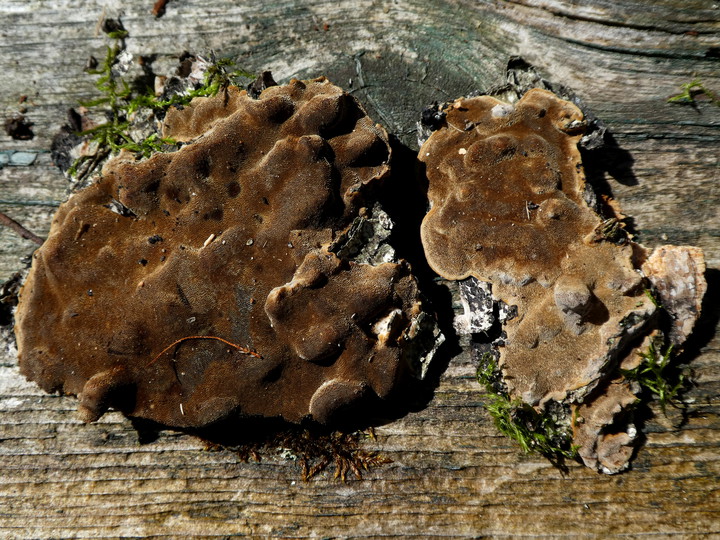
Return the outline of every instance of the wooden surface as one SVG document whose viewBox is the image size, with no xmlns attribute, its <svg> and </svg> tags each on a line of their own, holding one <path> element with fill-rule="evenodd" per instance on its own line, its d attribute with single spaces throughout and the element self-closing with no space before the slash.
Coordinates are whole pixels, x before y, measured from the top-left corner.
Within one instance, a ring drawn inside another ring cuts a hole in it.
<svg viewBox="0 0 720 540">
<path fill-rule="evenodd" d="M 415 120 L 426 103 L 453 98 L 500 83 L 509 56 L 520 54 L 551 80 L 570 86 L 608 126 L 618 148 L 600 155 L 592 165 L 594 178 L 610 187 L 634 222 L 644 244 L 689 243 L 705 249 L 710 287 L 704 316 L 690 345 L 697 385 L 688 396 L 694 399 L 688 421 L 677 429 L 678 415 L 650 417 L 643 426 L 648 438 L 627 474 L 606 477 L 573 464 L 564 475 L 540 457 L 521 455 L 513 443 L 499 436 L 482 407 L 473 364 L 466 353 L 452 358 L 429 407 L 377 429 L 378 440 L 366 446 L 379 449 L 395 461 L 343 485 L 326 472 L 307 484 L 301 481 L 297 464 L 277 457 L 246 465 L 230 452 L 207 452 L 199 439 L 169 431 L 142 445 L 130 422 L 113 412 L 94 425 L 83 425 L 75 418 L 75 398 L 47 395 L 19 376 L 12 348 L 0 357 L 0 538 L 67 538 L 163 536 L 412 537 L 687 537 L 720 535 L 720 341 L 716 331 L 720 314 L 720 108 L 703 101 L 696 108 L 666 104 L 666 99 L 695 77 L 720 93 L 720 4 L 712 0 L 625 0 L 535 0 L 499 1 L 454 0 L 338 1 L 269 0 L 265 2 L 173 0 L 160 20 L 151 15 L 153 0 L 0 0 L 0 108 L 4 118 L 17 110 L 23 94 L 35 134 L 32 141 L 15 141 L 0 133 L 0 151 L 37 151 L 34 165 L 0 169 L 0 209 L 40 234 L 46 234 L 55 205 L 64 198 L 67 183 L 53 166 L 48 152 L 52 136 L 65 120 L 65 110 L 93 93 L 92 80 L 82 70 L 89 54 L 102 55 L 105 41 L 95 30 L 104 8 L 109 16 L 121 9 L 133 54 L 157 54 L 160 62 L 188 50 L 234 56 L 245 70 L 272 69 L 277 80 L 324 75 L 355 93 L 374 118 L 415 149 Z M 8 278 L 35 246 L 0 228 L 0 279 Z"/>
</svg>

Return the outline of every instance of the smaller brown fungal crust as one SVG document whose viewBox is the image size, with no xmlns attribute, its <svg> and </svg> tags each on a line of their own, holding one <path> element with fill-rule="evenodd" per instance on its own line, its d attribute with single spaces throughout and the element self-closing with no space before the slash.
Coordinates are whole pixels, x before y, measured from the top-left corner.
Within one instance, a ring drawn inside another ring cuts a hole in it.
<svg viewBox="0 0 720 540">
<path fill-rule="evenodd" d="M 79 395 L 82 418 L 93 421 L 112 405 L 131 415 L 178 427 L 202 427 L 233 415 L 280 417 L 295 423 L 309 417 L 324 424 L 339 421 L 349 408 L 362 416 L 364 402 L 383 402 L 410 372 L 404 355 L 406 334 L 421 313 L 418 289 L 405 263 L 360 264 L 338 258 L 326 248 L 372 201 L 372 192 L 389 174 L 390 149 L 385 131 L 371 121 L 354 98 L 323 78 L 267 88 L 256 100 L 234 87 L 166 114 L 163 135 L 188 143 L 175 153 L 159 153 L 142 162 L 125 153 L 107 163 L 100 181 L 76 193 L 57 211 L 48 240 L 34 255 L 33 267 L 21 293 L 15 321 L 21 372 L 47 390 Z"/>
<path fill-rule="evenodd" d="M 447 127 L 434 133 L 420 150 L 420 159 L 426 163 L 431 209 L 421 225 L 422 242 L 430 265 L 447 279 L 461 279 L 471 276 L 493 283 L 493 294 L 507 304 L 517 306 L 519 316 L 507 324 L 508 340 L 500 360 L 510 391 L 532 405 L 542 406 L 550 400 L 561 401 L 573 395 L 578 399 L 595 387 L 620 344 L 639 330 L 656 309 L 643 293 L 642 278 L 633 265 L 633 247 L 588 240 L 603 220 L 585 203 L 585 181 L 577 144 L 582 134 L 582 113 L 575 106 L 543 90 L 531 90 L 514 107 L 488 96 L 458 100 L 449 107 L 446 119 Z"/>
<path fill-rule="evenodd" d="M 420 160 L 426 163 L 430 186 L 428 195 L 433 206 L 422 226 L 423 243 L 430 266 L 449 279 L 463 279 L 481 270 L 489 279 L 519 283 L 533 278 L 545 284 L 555 281 L 561 273 L 560 265 L 567 254 L 567 247 L 574 243 L 578 230 L 591 232 L 598 223 L 598 216 L 588 213 L 583 199 L 584 183 L 577 146 L 583 114 L 573 105 L 558 99 L 548 91 L 535 90 L 528 93 L 514 108 L 489 96 L 458 100 L 449 107 L 445 128 L 433 135 L 420 150 Z M 443 182 L 433 180 L 440 177 L 448 179 Z M 462 249 L 469 244 L 473 249 Z"/>
<path fill-rule="evenodd" d="M 514 106 L 489 96 L 459 99 L 447 106 L 444 123 L 421 147 L 419 157 L 426 167 L 430 208 L 421 226 L 422 243 L 430 266 L 446 279 L 461 280 L 471 276 L 492 285 L 493 298 L 517 309 L 517 316 L 503 322 L 505 334 L 499 362 L 509 394 L 541 410 L 552 401 L 584 405 L 588 423 L 576 432 L 581 455 L 588 465 L 615 473 L 627 463 L 632 436 L 604 437 L 602 428 L 615 417 L 598 411 L 624 409 L 633 393 L 608 386 L 607 376 L 614 370 L 629 344 L 654 329 L 657 306 L 644 291 L 648 285 L 639 268 L 648 255 L 642 247 L 619 234 L 621 214 L 614 203 L 606 204 L 607 210 L 617 214 L 605 220 L 586 202 L 594 198 L 586 185 L 578 145 L 584 126 L 582 111 L 546 90 L 531 89 Z M 667 308 L 676 319 L 674 336 L 684 341 L 698 316 L 704 285 L 702 252 L 696 248 L 666 248 L 650 256 L 643 269 L 662 297 L 669 299 Z"/>
<path fill-rule="evenodd" d="M 618 424 L 623 425 L 621 417 L 627 413 L 627 409 L 638 401 L 638 389 L 631 384 L 621 379 L 614 379 L 603 391 L 587 403 L 581 404 L 575 408 L 573 422 L 573 444 L 577 445 L 579 455 L 587 466 L 608 473 L 617 473 L 624 469 L 633 453 L 637 432 L 635 426 L 624 426 L 623 430 L 608 431 L 607 427 Z"/>
</svg>

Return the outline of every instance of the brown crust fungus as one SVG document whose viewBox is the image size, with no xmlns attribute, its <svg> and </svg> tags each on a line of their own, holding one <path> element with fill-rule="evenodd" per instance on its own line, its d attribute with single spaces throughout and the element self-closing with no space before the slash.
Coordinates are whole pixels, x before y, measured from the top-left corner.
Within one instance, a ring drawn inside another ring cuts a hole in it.
<svg viewBox="0 0 720 540">
<path fill-rule="evenodd" d="M 411 370 L 403 354 L 413 343 L 408 333 L 423 313 L 416 283 L 406 262 L 358 263 L 338 256 L 327 247 L 365 211 L 373 192 L 389 173 L 390 148 L 385 130 L 372 122 L 354 98 L 322 78 L 267 88 L 256 100 L 233 86 L 211 98 L 198 98 L 181 110 L 171 109 L 164 120 L 163 135 L 187 143 L 177 152 L 156 154 L 143 162 L 122 154 L 105 165 L 101 180 L 73 195 L 57 212 L 47 242 L 35 253 L 31 272 L 21 292 L 16 318 L 20 370 L 46 390 L 79 395 L 82 418 L 92 422 L 113 405 L 130 415 L 177 427 L 203 427 L 233 415 L 280 417 L 295 423 L 309 416 L 322 423 L 333 423 L 343 411 L 386 399 Z"/>
<path fill-rule="evenodd" d="M 422 243 L 430 266 L 448 280 L 476 279 L 491 285 L 493 299 L 513 308 L 503 322 L 504 335 L 499 347 L 499 366 L 510 395 L 541 410 L 552 402 L 585 406 L 590 420 L 579 437 L 581 457 L 595 453 L 586 463 L 615 473 L 627 462 L 629 437 L 596 442 L 607 423 L 635 397 L 623 386 L 608 388 L 608 375 L 616 369 L 621 355 L 653 328 L 657 306 L 646 293 L 647 284 L 639 267 L 648 255 L 643 248 L 623 236 L 619 242 L 614 235 L 618 213 L 605 220 L 592 207 L 594 195 L 585 181 L 578 145 L 585 125 L 581 109 L 546 90 L 532 89 L 513 105 L 485 96 L 458 99 L 446 107 L 444 125 L 432 134 L 419 151 L 426 168 L 430 209 L 421 226 Z M 702 253 L 695 248 L 673 248 L 675 256 L 651 256 L 644 268 L 657 290 L 678 289 L 686 294 L 675 302 L 682 310 L 669 310 L 680 317 L 675 334 L 685 338 L 698 315 L 704 287 Z M 588 403 L 600 395 L 612 401 L 588 410 Z M 589 433 L 593 422 L 601 426 Z M 660 270 L 660 260 L 668 262 Z M 603 459 L 596 458 L 599 447 Z"/>
</svg>

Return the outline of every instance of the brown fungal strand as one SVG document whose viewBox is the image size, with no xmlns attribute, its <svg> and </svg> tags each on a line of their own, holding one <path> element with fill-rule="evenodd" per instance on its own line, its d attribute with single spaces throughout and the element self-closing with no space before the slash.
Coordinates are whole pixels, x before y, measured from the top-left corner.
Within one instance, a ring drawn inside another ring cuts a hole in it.
<svg viewBox="0 0 720 540">
<path fill-rule="evenodd" d="M 387 398 L 410 371 L 403 356 L 407 331 L 422 313 L 416 283 L 405 263 L 360 264 L 339 258 L 325 248 L 357 218 L 375 188 L 389 173 L 390 150 L 385 130 L 373 124 L 356 100 L 322 78 L 268 88 L 256 100 L 232 86 L 215 97 L 197 99 L 182 110 L 171 110 L 165 119 L 164 134 L 188 143 L 176 153 L 158 154 L 142 162 L 123 154 L 107 164 L 99 182 L 77 193 L 57 211 L 47 242 L 35 253 L 32 270 L 22 291 L 16 319 L 21 371 L 45 389 L 79 395 L 84 419 L 94 420 L 110 406 L 121 406 L 126 414 L 180 427 L 201 427 L 231 415 L 279 416 L 295 423 L 309 416 L 323 423 L 338 421 L 338 412 Z"/>
<path fill-rule="evenodd" d="M 582 111 L 546 90 L 533 89 L 513 106 L 489 96 L 459 99 L 448 106 L 443 127 L 432 134 L 420 150 L 420 159 L 425 163 L 429 185 L 428 194 L 431 207 L 422 224 L 421 237 L 428 262 L 435 271 L 447 279 L 459 280 L 471 277 L 491 284 L 493 298 L 517 309 L 517 316 L 504 321 L 507 337 L 500 348 L 500 366 L 510 394 L 541 410 L 553 400 L 570 404 L 588 403 L 608 387 L 607 377 L 630 342 L 639 338 L 654 328 L 656 307 L 645 293 L 646 284 L 638 266 L 647 255 L 640 245 L 604 232 L 612 220 L 604 220 L 585 202 L 587 193 L 578 145 L 584 127 Z M 674 248 L 676 255 L 650 258 L 644 268 L 658 291 L 673 289 L 686 292 L 671 311 L 683 322 L 676 323 L 677 333 L 685 338 L 697 317 L 704 288 L 702 254 L 695 248 Z M 604 454 L 604 463 L 614 463 L 612 456 Z M 623 450 L 623 464 L 630 453 Z M 620 396 L 620 390 L 607 395 Z"/>
</svg>

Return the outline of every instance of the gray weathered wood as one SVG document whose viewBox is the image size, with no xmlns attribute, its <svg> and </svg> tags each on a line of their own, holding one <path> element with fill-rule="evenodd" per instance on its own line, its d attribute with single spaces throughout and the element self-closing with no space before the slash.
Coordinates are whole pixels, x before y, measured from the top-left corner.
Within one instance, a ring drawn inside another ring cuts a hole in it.
<svg viewBox="0 0 720 540">
<path fill-rule="evenodd" d="M 0 535 L 4 538 L 66 538 L 140 536 L 229 536 L 352 537 L 409 536 L 463 537 L 484 536 L 604 537 L 608 535 L 690 537 L 720 533 L 720 343 L 717 333 L 720 291 L 720 108 L 703 101 L 696 108 L 668 104 L 665 99 L 695 77 L 720 93 L 720 7 L 711 0 L 545 1 L 404 0 L 388 1 L 273 0 L 265 2 L 173 0 L 160 20 L 151 15 L 153 0 L 102 1 L 0 0 L 0 109 L 5 117 L 18 109 L 23 94 L 36 135 L 32 141 L 14 141 L 0 132 L 0 150 L 38 150 L 34 165 L 0 169 L 0 209 L 42 236 L 48 232 L 54 205 L 65 196 L 66 182 L 53 166 L 47 150 L 69 107 L 93 94 L 92 79 L 82 72 L 88 55 L 102 56 L 105 41 L 95 28 L 105 5 L 109 16 L 122 12 L 131 53 L 158 55 L 160 63 L 185 50 L 233 56 L 246 70 L 272 69 L 278 81 L 324 75 L 355 93 L 375 118 L 412 147 L 417 114 L 428 102 L 452 98 L 499 83 L 509 56 L 519 54 L 538 67 L 545 77 L 570 86 L 606 124 L 626 155 L 607 181 L 647 244 L 690 243 L 705 249 L 710 287 L 705 317 L 692 343 L 697 384 L 691 418 L 680 429 L 660 414 L 646 423 L 647 440 L 629 473 L 609 478 L 574 465 L 565 476 L 540 457 L 521 455 L 513 444 L 498 434 L 482 408 L 472 362 L 464 353 L 452 360 L 429 407 L 378 429 L 378 440 L 367 447 L 380 449 L 395 462 L 366 474 L 366 480 L 337 483 L 327 473 L 305 485 L 295 464 L 278 458 L 245 465 L 229 452 L 207 452 L 196 438 L 164 431 L 156 441 L 140 445 L 131 424 L 115 412 L 88 426 L 75 420 L 75 398 L 48 396 L 19 376 L 13 351 L 4 351 L 0 363 Z M 35 246 L 0 228 L 0 279 L 8 278 Z"/>
</svg>

